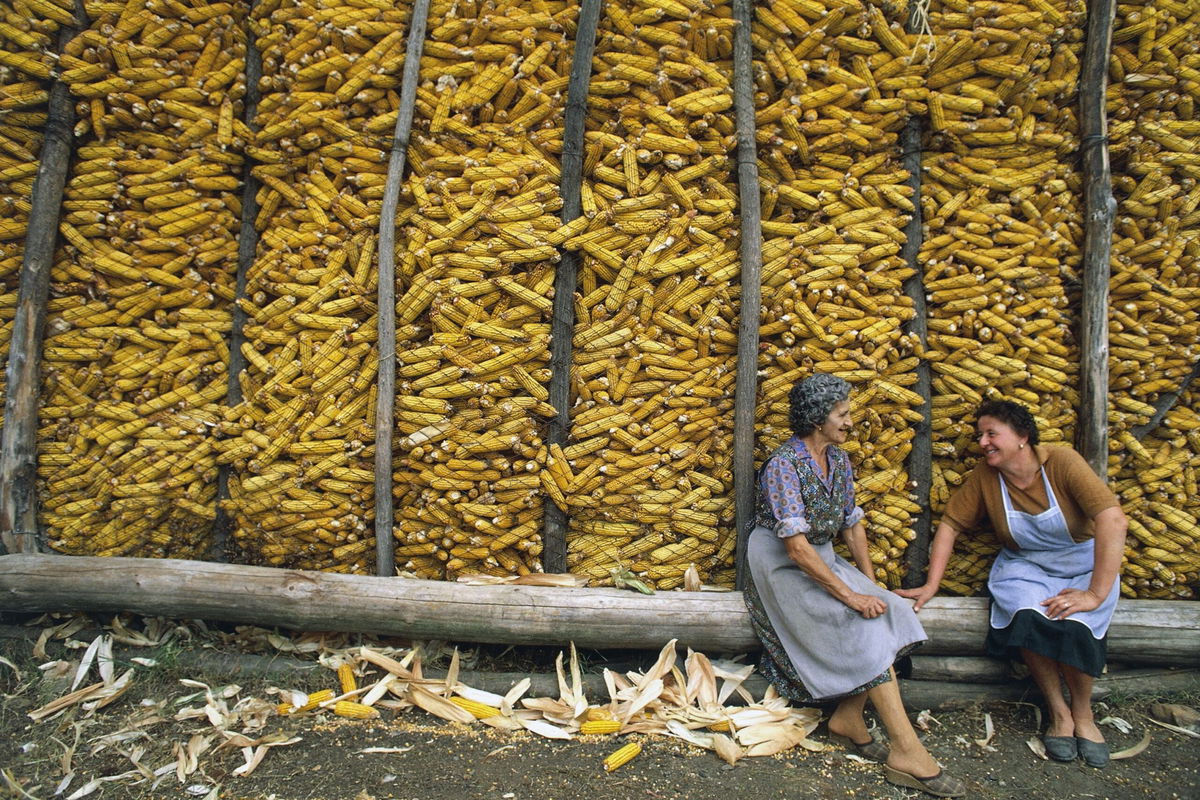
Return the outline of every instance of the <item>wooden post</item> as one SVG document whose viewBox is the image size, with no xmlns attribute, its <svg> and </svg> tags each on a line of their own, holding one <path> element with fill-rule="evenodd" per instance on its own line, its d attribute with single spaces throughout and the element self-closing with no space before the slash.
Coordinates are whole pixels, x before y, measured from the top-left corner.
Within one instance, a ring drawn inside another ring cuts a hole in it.
<svg viewBox="0 0 1200 800">
<path fill-rule="evenodd" d="M 1089 3 L 1085 45 L 1080 77 L 1081 141 L 1085 223 L 1081 270 L 1082 292 L 1081 326 L 1080 403 L 1077 438 L 1080 452 L 1100 477 L 1106 480 L 1108 469 L 1108 315 L 1111 243 L 1116 207 L 1111 188 L 1111 177 L 1107 145 L 1106 101 L 1107 74 L 1115 6 L 1113 0 L 1093 0 Z"/>
<path fill-rule="evenodd" d="M 741 218 L 740 271 L 740 308 L 735 390 L 733 471 L 734 475 L 736 555 L 736 585 L 743 589 L 748 575 L 745 563 L 745 552 L 754 517 L 756 473 L 754 465 L 755 431 L 755 411 L 757 388 L 762 252 L 761 199 L 759 191 L 755 133 L 756 127 L 753 97 L 752 48 L 750 34 L 753 12 L 751 0 L 733 0 L 733 16 L 738 23 L 733 32 L 733 86 L 737 144 L 737 169 Z"/>
<path fill-rule="evenodd" d="M 930 497 L 932 484 L 932 405 L 931 370 L 928 362 L 921 359 L 916 368 L 917 382 L 911 389 L 922 397 L 921 413 L 924 419 L 917 424 L 906 466 L 912 489 L 922 509 L 914 516 L 913 525 L 916 535 L 905 551 L 906 573 L 902 584 L 909 589 L 925 582 L 931 537 L 932 513 Z M 903 291 L 912 301 L 915 316 L 903 326 L 907 333 L 918 337 L 923 347 L 927 345 L 927 307 L 923 266 L 918 257 L 922 241 L 922 208 L 920 202 L 922 131 L 921 118 L 911 115 L 901 131 L 899 139 L 903 166 L 909 171 L 908 185 L 912 187 L 914 209 L 904 230 L 905 240 L 899 255 L 914 272 L 904 283 Z"/>
<path fill-rule="evenodd" d="M 394 575 L 395 548 L 392 529 L 394 521 L 392 447 L 395 392 L 395 276 L 394 261 L 396 212 L 410 134 L 429 5 L 429 0 L 415 0 L 411 19 L 402 79 L 399 111 L 396 122 L 384 192 L 379 228 L 378 267 L 378 363 L 375 427 L 375 509 L 376 573 L 384 578 Z"/>
<path fill-rule="evenodd" d="M 253 175 L 251 162 L 247 160 L 243 168 L 242 214 L 238 239 L 238 256 L 234 298 L 239 300 L 245 296 L 247 274 L 253 263 L 259 239 L 255 226 L 259 208 L 257 197 L 260 183 Z M 236 300 L 233 304 L 229 348 L 230 358 L 228 369 L 226 404 L 231 407 L 240 403 L 243 398 L 239 377 L 246 367 L 246 360 L 241 348 L 245 341 L 244 328 L 248 315 Z M 243 23 L 247 30 L 246 63 L 246 93 L 244 97 L 244 121 L 248 127 L 258 130 L 254 122 L 260 97 L 261 55 L 254 43 L 247 18 Z M 221 465 L 218 471 L 217 514 L 214 524 L 214 534 L 210 558 L 219 561 L 226 560 L 227 546 L 234 521 L 222 507 L 221 502 L 230 498 L 228 477 L 233 465 Z"/>
<path fill-rule="evenodd" d="M 66 84 L 54 79 L 49 92 L 47 121 L 31 196 L 31 204 L 17 292 L 17 307 L 13 322 L 6 371 L 7 393 L 4 406 L 4 424 L 0 434 L 0 544 L 8 553 L 37 552 L 40 546 L 37 525 L 38 506 L 36 484 L 38 412 L 42 355 L 48 293 L 64 189 L 73 146 L 74 109 Z M 80 9 L 76 8 L 76 26 L 60 30 L 59 52 L 82 26 Z"/>
<path fill-rule="evenodd" d="M 584 139 L 588 92 L 601 0 L 583 0 L 577 26 L 572 65 L 568 85 L 564 124 L 560 189 L 562 200 L 561 220 L 565 223 L 582 215 L 581 191 L 584 155 Z M 574 299 L 581 260 L 577 252 L 560 248 L 562 256 L 556 268 L 551 326 L 551 375 L 548 387 L 548 402 L 557 411 L 547 427 L 546 444 L 566 445 L 570 422 L 570 380 L 574 323 Z M 544 503 L 542 564 L 545 572 L 566 572 L 568 514 L 547 497 Z"/>
</svg>

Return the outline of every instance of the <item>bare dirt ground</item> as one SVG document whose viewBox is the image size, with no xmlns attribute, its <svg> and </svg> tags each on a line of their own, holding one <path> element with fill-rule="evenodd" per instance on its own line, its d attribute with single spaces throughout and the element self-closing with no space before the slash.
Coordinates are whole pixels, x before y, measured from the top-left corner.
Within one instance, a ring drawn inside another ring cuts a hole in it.
<svg viewBox="0 0 1200 800">
<path fill-rule="evenodd" d="M 275 715 L 276 687 L 309 691 L 337 686 L 333 671 L 315 664 L 318 649 L 303 652 L 311 641 L 262 631 L 234 632 L 190 624 L 188 636 L 168 637 L 165 643 L 118 652 L 115 672 L 133 669 L 128 690 L 90 713 L 80 702 L 56 716 L 34 721 L 28 714 L 67 694 L 75 666 L 98 627 L 38 644 L 38 625 L 9 617 L 3 622 L 26 624 L 31 635 L 0 638 L 0 798 L 184 798 L 258 800 L 575 800 L 580 797 L 697 798 L 917 798 L 925 795 L 886 784 L 880 766 L 863 762 L 834 744 L 821 753 L 797 747 L 775 756 L 742 759 L 731 767 L 710 751 L 662 735 L 582 736 L 566 741 L 445 722 L 418 708 L 384 711 L 379 719 L 346 720 L 326 713 L 291 716 Z M 1200 798 L 1200 740 L 1151 724 L 1146 711 L 1154 700 L 1197 705 L 1200 691 L 1175 696 L 1114 698 L 1098 707 L 1098 715 L 1128 721 L 1127 732 L 1105 723 L 1104 730 L 1115 751 L 1149 740 L 1143 751 L 1100 770 L 1042 760 L 1026 744 L 1035 735 L 1036 708 L 1024 703 L 995 703 L 925 716 L 927 745 L 944 767 L 967 782 L 971 798 L 1026 800 L 1081 798 L 1189 800 Z M 472 651 L 474 669 L 535 670 L 553 666 L 546 652 L 530 649 Z M 206 696 L 222 709 L 240 708 L 263 723 L 244 739 L 220 735 L 216 711 L 202 712 Z M 610 774 L 602 770 L 602 758 L 630 739 L 642 743 L 643 753 Z M 274 670 L 263 670 L 264 653 L 276 655 L 285 654 Z M 199 666 L 190 656 L 199 650 L 218 655 Z M 262 758 L 247 775 L 246 764 L 258 753 Z M 810 738 L 825 743 L 822 726 Z M 38 669 L 55 660 L 68 667 Z M 40 620 L 41 629 L 62 620 Z"/>
</svg>

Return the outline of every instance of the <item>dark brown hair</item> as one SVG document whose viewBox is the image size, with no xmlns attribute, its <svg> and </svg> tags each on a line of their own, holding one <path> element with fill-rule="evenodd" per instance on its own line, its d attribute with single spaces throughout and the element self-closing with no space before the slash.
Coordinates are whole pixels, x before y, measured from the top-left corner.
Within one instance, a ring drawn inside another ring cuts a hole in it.
<svg viewBox="0 0 1200 800">
<path fill-rule="evenodd" d="M 1016 402 L 1005 400 L 990 400 L 981 404 L 976 413 L 976 421 L 985 416 L 996 419 L 1012 428 L 1016 433 L 1027 437 L 1029 444 L 1038 445 L 1040 438 L 1036 422 L 1031 412 L 1024 406 Z"/>
</svg>

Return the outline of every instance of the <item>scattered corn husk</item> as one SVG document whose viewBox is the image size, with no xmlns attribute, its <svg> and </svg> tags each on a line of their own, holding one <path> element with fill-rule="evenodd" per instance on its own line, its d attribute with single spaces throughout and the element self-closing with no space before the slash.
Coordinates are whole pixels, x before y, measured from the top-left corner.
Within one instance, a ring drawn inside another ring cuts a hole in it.
<svg viewBox="0 0 1200 800">
<path fill-rule="evenodd" d="M 467 724 L 473 723 L 476 719 L 469 712 L 456 705 L 445 698 L 430 691 L 419 685 L 409 685 L 407 694 L 413 703 L 429 713 L 449 721 Z"/>
<path fill-rule="evenodd" d="M 983 739 L 975 739 L 974 743 L 983 750 L 989 752 L 996 752 L 996 748 L 990 745 L 995 733 L 991 715 L 986 712 L 984 716 L 985 730 L 985 735 Z"/>
<path fill-rule="evenodd" d="M 1122 718 L 1110 716 L 1107 716 L 1098 721 L 1099 725 L 1107 724 L 1116 728 L 1123 733 L 1129 733 L 1134 728 L 1128 721 Z"/>
<path fill-rule="evenodd" d="M 1128 748 L 1115 752 L 1111 753 L 1110 760 L 1121 760 L 1133 757 L 1141 753 L 1148 748 L 1151 739 L 1149 731 L 1147 730 L 1140 741 L 1136 744 Z"/>
<path fill-rule="evenodd" d="M 928 709 L 924 709 L 919 712 L 916 721 L 916 725 L 922 730 L 929 731 L 931 724 L 941 724 L 932 715 Z"/>
<path fill-rule="evenodd" d="M 11 669 L 15 673 L 16 683 L 19 684 L 23 681 L 23 674 L 17 666 L 7 659 L 1 656 L 0 657 L 0 664 L 3 664 Z"/>
<path fill-rule="evenodd" d="M 715 733 L 711 738 L 712 744 L 712 748 L 720 758 L 732 766 L 746 753 L 728 736 L 721 733 Z"/>
<path fill-rule="evenodd" d="M 1195 731 L 1151 718 L 1149 718 L 1151 722 L 1169 730 L 1194 738 L 1200 738 L 1200 734 Z"/>
<path fill-rule="evenodd" d="M 1048 760 L 1048 756 L 1045 750 L 1044 744 L 1040 738 L 1036 737 L 1032 737 L 1026 741 L 1026 744 L 1033 753 L 1043 760 Z"/>
</svg>

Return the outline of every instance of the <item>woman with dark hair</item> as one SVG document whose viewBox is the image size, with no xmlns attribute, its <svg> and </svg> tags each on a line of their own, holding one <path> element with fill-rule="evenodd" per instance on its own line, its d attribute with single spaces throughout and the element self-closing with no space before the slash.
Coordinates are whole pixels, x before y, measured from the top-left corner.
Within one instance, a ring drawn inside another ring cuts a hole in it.
<svg viewBox="0 0 1200 800">
<path fill-rule="evenodd" d="M 987 517 L 1003 545 L 987 579 L 992 602 L 987 648 L 993 656 L 1021 654 L 1046 701 L 1050 719 L 1043 741 L 1049 757 L 1066 762 L 1081 756 L 1087 765 L 1103 768 L 1109 760 L 1108 748 L 1093 718 L 1090 700 L 1094 679 L 1102 673 L 1106 655 L 1106 631 L 1119 595 L 1118 573 L 1124 549 L 1126 520 L 1116 497 L 1076 451 L 1067 446 L 1040 446 L 1036 421 L 1025 407 L 1009 401 L 988 401 L 977 411 L 977 430 L 983 458 L 949 500 L 934 536 L 926 584 L 897 594 L 914 599 L 917 611 L 936 594 L 958 534 L 974 529 Z M 1064 698 L 1059 678 L 1068 684 L 1070 703 Z"/>
<path fill-rule="evenodd" d="M 837 446 L 845 442 L 851 426 L 848 382 L 829 374 L 815 374 L 793 386 L 790 395 L 790 424 L 794 434 L 767 459 L 760 474 L 756 526 L 748 538 L 747 557 L 750 579 L 744 594 L 753 626 L 764 647 L 760 669 L 783 696 L 800 703 L 838 701 L 828 723 L 830 734 L 866 757 L 883 763 L 890 782 L 942 797 L 956 797 L 966 792 L 962 782 L 944 773 L 918 739 L 906 715 L 892 667 L 895 660 L 927 639 L 909 604 L 874 583 L 861 508 L 857 507 L 849 455 Z M 862 716 L 869 698 L 888 733 L 890 745 L 873 740 Z M 833 538 L 842 535 L 858 568 L 833 553 Z"/>
</svg>

